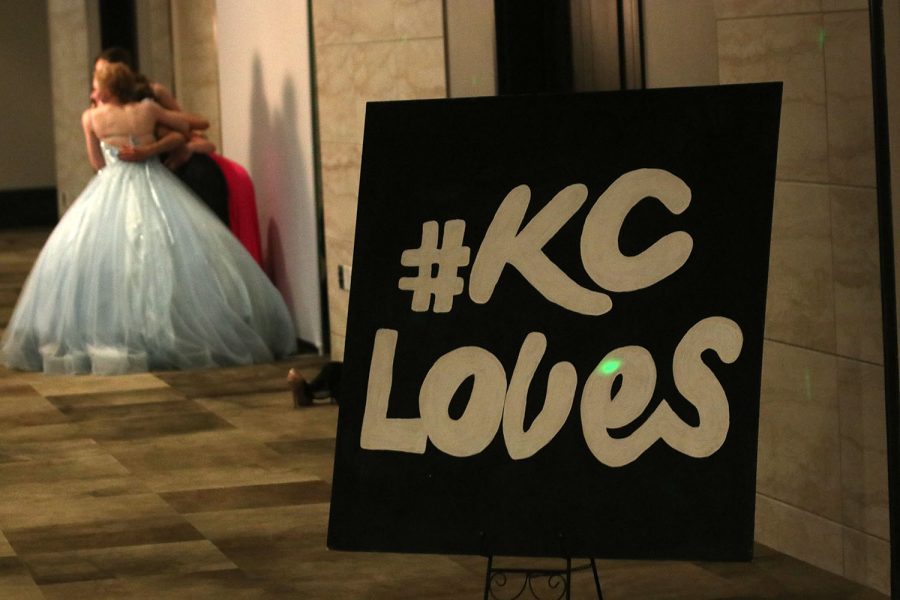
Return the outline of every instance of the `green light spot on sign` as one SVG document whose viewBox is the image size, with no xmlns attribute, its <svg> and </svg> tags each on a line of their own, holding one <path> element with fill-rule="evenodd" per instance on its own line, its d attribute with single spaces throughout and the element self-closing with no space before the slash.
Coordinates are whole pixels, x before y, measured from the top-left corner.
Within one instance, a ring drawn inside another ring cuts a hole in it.
<svg viewBox="0 0 900 600">
<path fill-rule="evenodd" d="M 606 359 L 597 366 L 596 372 L 602 375 L 611 375 L 616 372 L 620 368 L 621 364 L 621 360 L 617 359 Z"/>
</svg>

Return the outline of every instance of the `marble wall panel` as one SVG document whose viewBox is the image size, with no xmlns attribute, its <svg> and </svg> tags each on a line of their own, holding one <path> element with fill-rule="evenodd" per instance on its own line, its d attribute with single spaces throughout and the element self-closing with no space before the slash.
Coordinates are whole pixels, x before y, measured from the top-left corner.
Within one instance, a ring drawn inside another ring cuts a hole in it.
<svg viewBox="0 0 900 600">
<path fill-rule="evenodd" d="M 170 89 L 174 87 L 170 4 L 170 0 L 136 0 L 135 5 L 138 45 L 138 69 L 151 80 L 158 82 Z"/>
<path fill-rule="evenodd" d="M 766 21 L 767 32 L 766 37 L 769 80 L 784 81 L 782 112 L 782 124 L 779 146 L 779 177 L 786 180 L 821 181 L 827 179 L 827 161 L 822 152 L 827 150 L 825 88 L 821 42 L 822 22 L 818 14 L 772 18 Z"/>
<path fill-rule="evenodd" d="M 203 115 L 210 121 L 210 127 L 205 134 L 212 142 L 221 148 L 218 63 L 215 28 L 209 25 L 215 22 L 215 0 L 171 0 L 172 37 L 175 87 L 173 91 L 183 109 Z"/>
<path fill-rule="evenodd" d="M 724 84 L 764 81 L 767 79 L 768 67 L 766 54 L 767 48 L 765 39 L 767 20 L 762 18 L 753 18 L 738 20 L 719 20 L 717 34 L 718 38 L 719 70 L 720 82 Z"/>
<path fill-rule="evenodd" d="M 770 269 L 760 428 L 757 539 L 766 545 L 885 592 L 888 584 L 887 499 L 879 281 L 867 5 L 866 0 L 720 0 L 716 3 L 719 37 L 720 74 L 723 83 L 782 79 L 785 85 Z"/>
<path fill-rule="evenodd" d="M 324 224 L 330 235 L 337 239 L 344 240 L 349 240 L 351 251 L 355 233 L 357 206 L 357 199 L 355 195 L 342 194 L 330 196 L 324 204 Z"/>
<path fill-rule="evenodd" d="M 828 12 L 833 11 L 856 10 L 868 10 L 868 0 L 822 0 L 822 10 Z"/>
<path fill-rule="evenodd" d="M 847 578 L 871 587 L 885 594 L 890 596 L 890 543 L 883 539 L 871 536 L 849 528 L 844 528 L 844 574 Z"/>
<path fill-rule="evenodd" d="M 350 33 L 350 42 L 365 42 L 391 40 L 398 38 L 398 33 L 395 26 L 396 8 L 394 0 L 350 0 L 344 2 L 343 19 L 348 20 L 348 29 Z"/>
<path fill-rule="evenodd" d="M 396 30 L 407 38 L 444 38 L 443 0 L 395 0 L 394 23 Z"/>
<path fill-rule="evenodd" d="M 345 0 L 312 0 L 311 4 L 313 35 L 314 42 L 317 47 L 334 44 L 345 43 L 350 41 L 349 21 L 342 16 L 345 9 Z"/>
<path fill-rule="evenodd" d="M 755 539 L 759 542 L 823 569 L 836 573 L 843 572 L 843 528 L 836 523 L 772 498 L 757 494 Z"/>
<path fill-rule="evenodd" d="M 442 97 L 447 96 L 444 69 L 443 40 L 439 39 L 424 39 L 405 42 L 375 42 L 367 44 L 324 46 L 317 50 L 317 71 L 321 137 L 323 141 L 361 143 L 364 126 L 366 102 L 373 101 Z"/>
<path fill-rule="evenodd" d="M 344 356 L 345 346 L 345 336 L 338 333 L 333 330 L 331 338 L 331 355 L 333 360 L 342 361 Z"/>
<path fill-rule="evenodd" d="M 779 179 L 818 182 L 827 182 L 828 171 L 825 87 L 822 50 L 821 46 L 822 18 L 820 14 L 810 14 L 752 19 L 722 20 L 718 25 L 719 67 L 720 82 L 724 84 L 763 81 L 783 81 L 784 85 L 777 171 Z"/>
<path fill-rule="evenodd" d="M 319 135 L 322 142 L 361 143 L 361 127 L 356 118 L 356 108 L 357 100 L 354 94 L 353 79 L 353 47 L 346 45 L 334 45 L 332 46 L 321 46 L 316 49 L 316 76 L 317 86 L 316 90 L 319 118 Z"/>
<path fill-rule="evenodd" d="M 346 326 L 346 306 L 348 303 L 349 293 L 345 291 L 336 290 L 336 285 L 332 279 L 333 275 L 333 271 L 329 271 L 329 320 L 331 334 L 330 339 L 331 343 L 330 354 L 331 359 L 335 361 L 343 361 Z M 346 299 L 341 299 L 340 292 L 348 298 Z M 343 324 L 343 329 L 337 328 Z"/>
<path fill-rule="evenodd" d="M 91 53 L 90 26 L 85 1 L 59 0 L 48 0 L 48 16 L 54 128 L 56 176 L 59 214 L 63 214 L 79 195 L 94 173 L 86 156 L 84 136 L 81 126 L 81 114 L 87 108 L 91 85 L 90 74 Z"/>
<path fill-rule="evenodd" d="M 821 0 L 715 0 L 715 9 L 717 18 L 721 19 L 786 14 L 815 12 L 821 9 Z"/>
<path fill-rule="evenodd" d="M 446 85 L 443 36 L 443 3 L 439 0 L 314 0 L 312 4 L 315 50 L 326 247 L 326 261 L 332 358 L 342 360 L 349 294 L 338 287 L 338 265 L 352 265 L 353 241 L 366 103 L 372 101 L 446 97 Z"/>
<path fill-rule="evenodd" d="M 852 11 L 824 15 L 825 49 L 825 76 L 827 83 L 829 170 L 831 183 L 871 186 L 875 186 L 875 154 L 869 34 L 867 11 Z"/>
<path fill-rule="evenodd" d="M 329 326 L 332 332 L 344 336 L 346 331 L 347 311 L 349 300 L 349 292 L 341 289 L 338 284 L 338 271 L 339 265 L 352 265 L 353 249 L 353 238 L 345 236 L 333 237 L 326 233 L 326 262 L 329 303 Z"/>
<path fill-rule="evenodd" d="M 352 266 L 352 253 L 356 216 L 356 197 L 344 195 L 330 198 L 326 203 L 324 217 L 326 229 L 329 233 L 327 249 L 327 258 L 329 301 L 330 327 L 342 331 L 346 329 L 347 308 L 349 297 L 348 291 L 339 287 L 339 269 L 341 265 Z"/>
<path fill-rule="evenodd" d="M 367 42 L 443 36 L 442 5 L 441 0 L 313 0 L 313 19 L 317 44 L 362 43 Z"/>
<path fill-rule="evenodd" d="M 845 359 L 838 359 L 838 395 L 840 407 L 840 445 L 841 453 L 843 524 L 884 540 L 889 539 L 887 467 L 884 384 L 882 367 Z"/>
<path fill-rule="evenodd" d="M 352 64 L 353 92 L 355 97 L 364 101 L 375 101 L 396 99 L 397 80 L 398 74 L 397 56 L 402 44 L 391 41 L 353 45 Z"/>
<path fill-rule="evenodd" d="M 445 52 L 443 39 L 428 39 L 426 40 L 415 40 L 401 46 L 396 57 L 397 65 L 396 98 L 401 99 L 442 98 L 447 96 L 447 89 L 445 69 Z"/>
<path fill-rule="evenodd" d="M 817 350 L 833 352 L 835 347 L 833 276 L 832 269 L 831 228 L 828 186 L 780 182 L 776 184 L 766 312 L 766 338 Z"/>
<path fill-rule="evenodd" d="M 333 196 L 351 196 L 355 198 L 358 193 L 362 148 L 361 143 L 350 143 L 323 141 L 320 147 L 323 195 L 326 202 Z"/>
<path fill-rule="evenodd" d="M 828 519 L 840 521 L 842 510 L 841 452 L 839 444 L 839 415 L 837 393 L 837 360 L 834 356 L 767 341 L 764 347 L 759 435 L 757 492 Z"/>
<path fill-rule="evenodd" d="M 871 188 L 830 186 L 834 275 L 836 347 L 838 355 L 881 364 L 883 355 L 880 291 L 880 265 L 878 240 L 877 199 L 876 191 Z"/>
</svg>

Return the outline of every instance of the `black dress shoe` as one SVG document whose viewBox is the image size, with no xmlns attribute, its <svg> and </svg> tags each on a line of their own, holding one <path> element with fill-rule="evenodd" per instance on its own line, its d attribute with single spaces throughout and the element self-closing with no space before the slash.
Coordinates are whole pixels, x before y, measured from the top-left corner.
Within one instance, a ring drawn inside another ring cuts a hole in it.
<svg viewBox="0 0 900 600">
<path fill-rule="evenodd" d="M 315 378 L 307 384 L 307 389 L 312 398 L 319 399 L 331 398 L 337 403 L 340 389 L 341 376 L 342 372 L 342 363 L 334 361 L 326 364 Z"/>
<path fill-rule="evenodd" d="M 313 396 L 309 389 L 309 384 L 297 370 L 292 368 L 288 373 L 288 382 L 292 392 L 294 407 L 308 406 L 313 403 Z"/>
</svg>

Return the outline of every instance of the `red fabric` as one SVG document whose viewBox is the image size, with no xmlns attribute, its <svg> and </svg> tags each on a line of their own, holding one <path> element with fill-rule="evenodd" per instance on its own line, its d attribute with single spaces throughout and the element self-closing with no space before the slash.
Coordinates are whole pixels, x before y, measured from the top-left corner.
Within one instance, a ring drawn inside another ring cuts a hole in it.
<svg viewBox="0 0 900 600">
<path fill-rule="evenodd" d="M 208 155 L 215 161 L 223 173 L 229 191 L 229 218 L 231 231 L 262 268 L 262 254 L 254 187 L 248 172 L 239 164 L 215 153 Z"/>
</svg>

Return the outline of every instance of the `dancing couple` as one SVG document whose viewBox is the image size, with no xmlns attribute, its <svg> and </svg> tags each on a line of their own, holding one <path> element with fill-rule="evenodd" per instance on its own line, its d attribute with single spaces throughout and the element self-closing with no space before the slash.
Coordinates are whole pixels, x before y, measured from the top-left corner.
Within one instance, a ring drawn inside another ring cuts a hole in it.
<svg viewBox="0 0 900 600">
<path fill-rule="evenodd" d="M 166 109 L 152 99 L 137 100 L 140 92 L 134 72 L 124 63 L 100 62 L 94 76 L 94 106 L 83 113 L 82 121 L 89 159 L 97 173 L 53 230 L 30 273 L 0 344 L 0 359 L 11 368 L 49 373 L 116 374 L 152 370 L 185 369 L 269 362 L 295 353 L 296 332 L 284 300 L 254 260 L 216 216 L 161 163 L 160 155 L 182 147 L 192 128 L 197 128 L 196 116 Z"/>
</svg>

